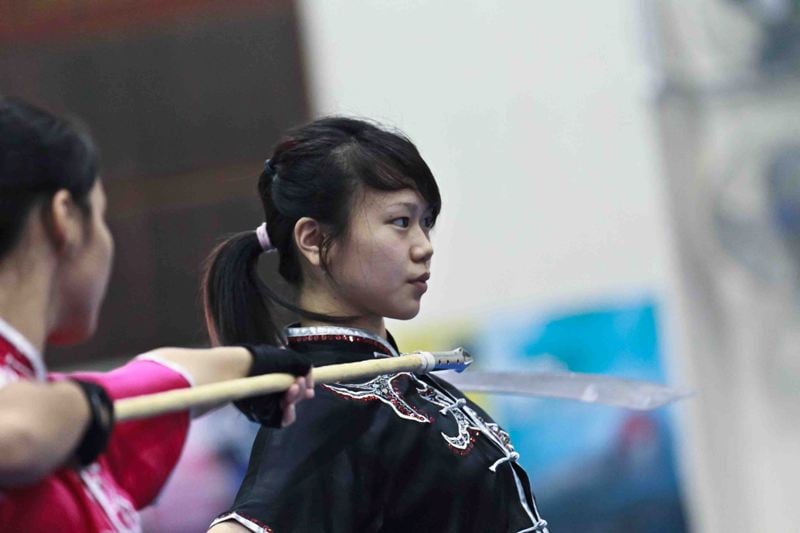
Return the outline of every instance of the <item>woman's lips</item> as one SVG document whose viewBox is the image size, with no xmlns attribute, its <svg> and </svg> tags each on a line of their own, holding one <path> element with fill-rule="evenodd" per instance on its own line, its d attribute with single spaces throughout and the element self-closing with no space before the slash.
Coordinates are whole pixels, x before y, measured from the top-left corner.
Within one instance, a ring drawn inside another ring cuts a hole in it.
<svg viewBox="0 0 800 533">
<path fill-rule="evenodd" d="M 422 293 L 426 292 L 428 287 L 427 282 L 430 277 L 430 273 L 426 273 L 410 281 L 413 286 Z"/>
</svg>

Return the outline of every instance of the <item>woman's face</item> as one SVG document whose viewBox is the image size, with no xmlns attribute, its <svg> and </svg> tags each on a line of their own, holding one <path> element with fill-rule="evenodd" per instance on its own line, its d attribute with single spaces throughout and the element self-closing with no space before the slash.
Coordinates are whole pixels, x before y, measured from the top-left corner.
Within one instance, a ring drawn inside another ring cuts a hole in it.
<svg viewBox="0 0 800 533">
<path fill-rule="evenodd" d="M 385 317 L 397 319 L 411 319 L 419 312 L 421 297 L 426 292 L 433 249 L 430 239 L 430 233 L 434 220 L 431 210 L 423 198 L 415 190 L 383 191 L 366 189 L 357 201 L 350 218 L 348 232 L 330 247 L 329 265 L 336 295 L 343 305 L 342 311 L 362 317 Z"/>
<path fill-rule="evenodd" d="M 85 340 L 93 334 L 96 328 L 98 315 L 106 290 L 111 270 L 114 246 L 113 239 L 105 220 L 106 198 L 102 184 L 98 178 L 88 197 L 91 212 L 84 219 L 85 229 L 81 235 L 81 239 L 63 260 L 59 271 L 60 303 L 60 311 L 57 324 L 50 336 L 50 342 L 60 344 L 80 342 Z"/>
</svg>

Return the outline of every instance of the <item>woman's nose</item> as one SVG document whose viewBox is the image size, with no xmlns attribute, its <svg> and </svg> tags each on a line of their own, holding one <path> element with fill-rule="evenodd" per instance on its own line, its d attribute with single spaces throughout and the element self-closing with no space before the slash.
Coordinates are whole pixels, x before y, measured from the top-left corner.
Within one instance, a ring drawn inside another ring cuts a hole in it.
<svg viewBox="0 0 800 533">
<path fill-rule="evenodd" d="M 411 251 L 412 259 L 416 262 L 426 262 L 430 260 L 434 252 L 431 240 L 429 235 L 426 231 L 421 231 L 416 243 L 412 247 Z"/>
</svg>

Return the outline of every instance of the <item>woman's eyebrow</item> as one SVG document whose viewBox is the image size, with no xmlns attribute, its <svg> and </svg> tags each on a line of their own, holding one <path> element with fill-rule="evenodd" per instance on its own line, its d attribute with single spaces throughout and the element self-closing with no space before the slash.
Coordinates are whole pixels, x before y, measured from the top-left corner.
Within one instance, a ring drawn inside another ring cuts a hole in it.
<svg viewBox="0 0 800 533">
<path fill-rule="evenodd" d="M 393 202 L 395 203 L 388 204 L 387 207 L 388 208 L 399 206 L 407 207 L 410 211 L 415 212 L 420 209 L 419 204 L 414 202 Z"/>
</svg>

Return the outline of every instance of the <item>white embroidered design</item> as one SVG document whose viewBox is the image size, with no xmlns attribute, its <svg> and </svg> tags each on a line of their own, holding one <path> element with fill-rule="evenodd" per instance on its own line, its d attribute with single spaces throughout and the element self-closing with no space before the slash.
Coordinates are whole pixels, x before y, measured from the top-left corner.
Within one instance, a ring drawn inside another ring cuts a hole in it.
<svg viewBox="0 0 800 533">
<path fill-rule="evenodd" d="M 494 423 L 486 423 L 486 427 L 505 448 L 510 452 L 515 452 L 515 449 L 510 440 L 510 435 L 496 424 Z"/>
<path fill-rule="evenodd" d="M 442 436 L 452 450 L 460 455 L 465 455 L 470 452 L 481 429 L 472 423 L 465 411 L 469 408 L 463 399 L 454 400 L 449 396 L 417 379 L 417 391 L 423 399 L 441 408 L 439 412 L 446 416 L 452 416 L 456 422 L 458 430 L 456 436 L 450 436 L 442 432 Z"/>
<path fill-rule="evenodd" d="M 410 373 L 400 373 L 393 376 L 382 376 L 361 384 L 321 385 L 332 392 L 347 399 L 364 402 L 379 401 L 390 406 L 399 417 L 419 423 L 433 423 L 433 417 L 422 413 L 404 399 L 397 385 L 401 378 L 410 380 L 414 383 L 421 398 L 437 406 L 440 414 L 453 417 L 457 424 L 458 433 L 454 436 L 441 433 L 449 449 L 456 454 L 464 456 L 469 454 L 478 435 L 482 434 L 503 453 L 503 457 L 494 462 L 489 469 L 494 473 L 502 463 L 515 463 L 519 457 L 510 441 L 509 435 L 496 424 L 486 422 L 475 410 L 470 408 L 464 398 L 455 398 L 446 391 L 430 385 Z M 383 347 L 389 355 L 397 355 L 397 351 L 384 340 L 361 330 L 335 327 L 317 328 L 289 328 L 287 336 L 291 341 L 326 341 L 361 342 Z M 531 532 L 548 533 L 547 522 L 541 519 L 535 501 L 529 507 L 526 493 L 516 467 L 511 467 L 511 471 L 516 486 L 520 504 L 531 521 L 532 526 L 519 531 L 518 533 Z M 387 354 L 375 352 L 376 358 Z"/>
<path fill-rule="evenodd" d="M 254 519 L 243 516 L 235 512 L 230 512 L 222 515 L 213 520 L 209 527 L 210 528 L 227 521 L 234 521 L 250 531 L 257 533 L 273 533 L 273 530 L 269 527 L 258 522 Z"/>
<path fill-rule="evenodd" d="M 362 384 L 340 384 L 323 386 L 340 396 L 359 401 L 379 401 L 391 407 L 399 417 L 420 423 L 429 423 L 433 421 L 426 415 L 418 411 L 407 402 L 398 388 L 397 382 L 402 379 L 415 379 L 410 373 L 399 373 L 392 375 L 382 375 Z"/>
<path fill-rule="evenodd" d="M 119 490 L 110 478 L 109 474 L 103 471 L 98 463 L 94 463 L 79 471 L 81 479 L 87 491 L 103 510 L 115 533 L 142 533 L 140 518 L 138 514 L 131 503 Z"/>
<path fill-rule="evenodd" d="M 450 449 L 459 455 L 467 455 L 471 450 L 478 435 L 483 433 L 504 450 L 506 456 L 515 452 L 507 433 L 493 423 L 487 423 L 472 409 L 468 406 L 463 398 L 456 399 L 418 379 L 414 374 L 404 372 L 399 374 L 378 376 L 364 383 L 348 384 L 322 385 L 339 396 L 358 401 L 379 401 L 391 407 L 395 414 L 401 418 L 420 423 L 430 423 L 434 420 L 428 415 L 413 406 L 404 398 L 399 385 L 406 380 L 413 382 L 420 397 L 438 407 L 441 415 L 452 417 L 458 427 L 455 435 L 440 433 Z"/>
</svg>

